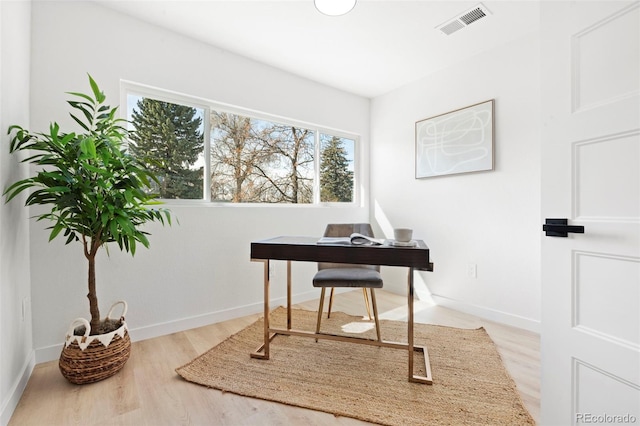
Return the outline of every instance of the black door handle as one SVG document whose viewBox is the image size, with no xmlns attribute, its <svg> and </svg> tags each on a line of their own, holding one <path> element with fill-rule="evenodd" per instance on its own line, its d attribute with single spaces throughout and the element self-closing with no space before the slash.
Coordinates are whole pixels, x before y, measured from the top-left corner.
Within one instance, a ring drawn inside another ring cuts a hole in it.
<svg viewBox="0 0 640 426">
<path fill-rule="evenodd" d="M 560 219 L 553 219 L 547 218 L 543 226 L 543 230 L 546 236 L 559 237 L 568 237 L 568 233 L 584 233 L 584 226 L 580 226 L 568 225 L 568 219 L 564 218 Z"/>
</svg>

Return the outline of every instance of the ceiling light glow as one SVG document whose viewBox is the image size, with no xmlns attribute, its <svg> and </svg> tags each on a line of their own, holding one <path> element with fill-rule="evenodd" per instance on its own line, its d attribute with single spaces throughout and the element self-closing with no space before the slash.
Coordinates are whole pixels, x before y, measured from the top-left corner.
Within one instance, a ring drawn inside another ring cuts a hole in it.
<svg viewBox="0 0 640 426">
<path fill-rule="evenodd" d="M 314 4 L 317 10 L 326 15 L 331 16 L 338 16 L 343 15 L 349 12 L 354 8 L 356 4 L 356 0 L 314 0 Z"/>
</svg>

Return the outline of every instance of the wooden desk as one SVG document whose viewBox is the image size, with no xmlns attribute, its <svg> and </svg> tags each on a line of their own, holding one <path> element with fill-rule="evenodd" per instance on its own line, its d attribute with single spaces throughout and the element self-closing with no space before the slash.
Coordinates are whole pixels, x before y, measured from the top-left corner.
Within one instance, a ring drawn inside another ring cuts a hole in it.
<svg viewBox="0 0 640 426">
<path fill-rule="evenodd" d="M 317 245 L 318 237 L 297 237 L 283 236 L 251 243 L 251 260 L 264 262 L 264 343 L 250 356 L 261 359 L 269 359 L 269 342 L 278 334 L 342 341 L 408 350 L 408 381 L 413 382 L 432 384 L 431 372 L 427 348 L 423 346 L 414 347 L 414 289 L 413 276 L 414 270 L 433 271 L 433 266 L 429 258 L 429 249 L 423 241 L 419 240 L 416 247 L 366 246 L 340 245 Z M 291 323 L 291 261 L 327 262 L 408 267 L 408 343 L 382 341 L 323 333 L 316 333 L 292 329 Z M 271 328 L 269 322 L 269 264 L 270 260 L 287 260 L 287 329 Z M 414 374 L 414 351 L 422 351 L 424 354 L 426 374 L 421 376 Z"/>
</svg>

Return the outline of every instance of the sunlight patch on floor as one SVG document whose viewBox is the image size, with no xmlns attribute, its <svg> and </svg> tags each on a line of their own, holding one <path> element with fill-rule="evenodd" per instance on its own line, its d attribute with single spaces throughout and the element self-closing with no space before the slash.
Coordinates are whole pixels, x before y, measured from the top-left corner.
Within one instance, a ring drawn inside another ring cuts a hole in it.
<svg viewBox="0 0 640 426">
<path fill-rule="evenodd" d="M 352 322 L 342 326 L 342 331 L 346 333 L 363 333 L 368 331 L 374 329 L 375 325 L 374 323 Z"/>
<path fill-rule="evenodd" d="M 383 312 L 379 313 L 379 318 L 382 320 L 386 320 L 407 321 L 408 317 L 408 310 L 406 305 Z M 435 306 L 435 303 L 428 301 L 416 301 L 414 305 L 414 322 L 423 322 L 427 323 L 430 321 L 421 320 L 421 313 L 427 311 L 431 308 Z"/>
</svg>

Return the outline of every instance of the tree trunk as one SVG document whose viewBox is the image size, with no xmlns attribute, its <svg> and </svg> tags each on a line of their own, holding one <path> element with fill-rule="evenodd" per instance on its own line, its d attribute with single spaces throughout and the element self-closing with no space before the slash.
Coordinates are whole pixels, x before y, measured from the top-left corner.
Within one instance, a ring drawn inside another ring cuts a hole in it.
<svg viewBox="0 0 640 426">
<path fill-rule="evenodd" d="M 90 323 L 91 325 L 92 334 L 99 329 L 100 321 L 100 315 L 96 290 L 96 282 L 95 259 L 98 250 L 92 244 L 91 251 L 84 251 L 88 261 L 88 292 L 87 296 L 89 300 L 91 319 Z"/>
</svg>

